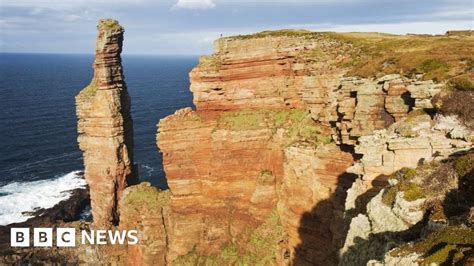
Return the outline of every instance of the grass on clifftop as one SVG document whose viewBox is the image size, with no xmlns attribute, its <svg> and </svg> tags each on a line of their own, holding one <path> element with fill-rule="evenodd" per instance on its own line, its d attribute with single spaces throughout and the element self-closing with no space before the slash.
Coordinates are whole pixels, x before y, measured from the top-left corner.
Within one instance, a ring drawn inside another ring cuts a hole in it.
<svg viewBox="0 0 474 266">
<path fill-rule="evenodd" d="M 168 190 L 161 191 L 154 187 L 148 182 L 142 182 L 142 183 L 127 188 L 124 193 L 121 202 L 123 206 L 127 206 L 126 210 L 131 211 L 135 211 L 139 214 L 141 210 L 145 209 L 149 211 L 160 211 L 162 207 L 168 205 L 172 193 Z"/>
<path fill-rule="evenodd" d="M 371 77 L 381 76 L 385 74 L 394 73 L 400 73 L 406 75 L 410 75 L 418 73 L 425 73 L 424 79 L 434 79 L 438 81 L 448 80 L 472 71 L 474 59 L 474 37 L 467 35 L 462 37 L 452 38 L 446 36 L 394 35 L 374 33 L 325 33 L 328 37 L 353 44 L 353 49 L 351 53 L 351 59 L 344 64 L 350 68 L 348 75 L 352 76 Z"/>
<path fill-rule="evenodd" d="M 123 27 L 121 26 L 117 20 L 112 19 L 108 18 L 110 19 L 103 19 L 99 20 L 98 28 L 110 31 L 116 30 L 123 31 Z"/>
<path fill-rule="evenodd" d="M 298 29 L 281 29 L 283 30 L 267 31 L 260 32 L 253 34 L 239 35 L 227 38 L 244 40 L 247 39 L 252 39 L 270 37 L 282 37 L 280 36 L 287 37 L 309 36 L 312 36 L 320 33 L 309 31 L 310 30 Z"/>
<path fill-rule="evenodd" d="M 271 37 L 300 37 L 333 40 L 352 45 L 348 58 L 340 62 L 341 66 L 349 68 L 348 76 L 373 77 L 379 77 L 386 74 L 399 73 L 408 76 L 424 73 L 424 79 L 433 79 L 440 82 L 454 80 L 459 77 L 464 78 L 456 83 L 459 88 L 471 88 L 474 82 L 473 75 L 465 75 L 474 72 L 474 37 L 472 33 L 431 36 L 427 35 L 398 35 L 378 33 L 358 33 L 314 32 L 306 30 L 287 29 L 272 31 L 265 31 L 253 34 L 233 36 L 223 39 L 242 40 Z M 317 52 L 316 57 L 320 56 Z"/>
</svg>

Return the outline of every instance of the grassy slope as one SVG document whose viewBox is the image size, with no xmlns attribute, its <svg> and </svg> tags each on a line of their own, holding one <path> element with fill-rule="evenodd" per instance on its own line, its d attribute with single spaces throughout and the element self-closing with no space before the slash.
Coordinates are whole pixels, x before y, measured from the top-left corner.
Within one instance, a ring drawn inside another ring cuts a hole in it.
<svg viewBox="0 0 474 266">
<path fill-rule="evenodd" d="M 279 30 L 277 31 L 268 31 L 247 35 L 228 37 L 228 39 L 246 39 L 272 37 L 284 37 L 325 38 L 352 44 L 354 49 L 350 52 L 350 56 L 341 64 L 349 69 L 348 76 L 376 77 L 392 73 L 399 73 L 409 76 L 419 73 L 425 73 L 424 79 L 433 79 L 439 81 L 452 81 L 453 85 L 460 84 L 463 88 L 474 89 L 474 35 L 460 34 L 455 36 L 441 35 L 437 36 L 419 35 L 397 35 L 378 33 L 346 33 L 324 32 L 314 32 L 303 30 Z"/>
</svg>

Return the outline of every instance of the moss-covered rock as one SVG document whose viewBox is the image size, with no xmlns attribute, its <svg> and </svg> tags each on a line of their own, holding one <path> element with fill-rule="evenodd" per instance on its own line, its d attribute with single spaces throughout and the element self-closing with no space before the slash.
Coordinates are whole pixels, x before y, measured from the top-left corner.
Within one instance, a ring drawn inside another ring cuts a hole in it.
<svg viewBox="0 0 474 266">
<path fill-rule="evenodd" d="M 168 205 L 170 200 L 171 194 L 169 190 L 160 190 L 153 186 L 148 182 L 143 182 L 137 185 L 129 187 L 124 191 L 121 201 L 122 210 L 120 211 L 135 212 L 140 213 L 141 211 L 146 210 L 150 212 L 160 212 L 162 207 Z"/>
<path fill-rule="evenodd" d="M 474 250 L 474 231 L 472 228 L 461 226 L 450 226 L 440 231 L 431 233 L 426 237 L 418 241 L 400 247 L 390 252 L 390 256 L 399 257 L 413 253 L 422 254 L 421 265 L 432 265 L 432 263 L 439 265 L 451 265 L 462 261 L 473 254 Z"/>
<path fill-rule="evenodd" d="M 119 23 L 117 20 L 112 19 L 108 18 L 110 19 L 103 19 L 99 20 L 98 27 L 100 29 L 108 31 L 123 31 L 124 29 Z"/>
<path fill-rule="evenodd" d="M 98 89 L 98 86 L 95 81 L 96 80 L 92 80 L 90 84 L 84 88 L 79 92 L 78 97 L 80 97 L 84 99 L 88 99 L 94 96 L 96 93 Z"/>
<path fill-rule="evenodd" d="M 385 190 L 382 198 L 382 202 L 388 206 L 392 206 L 395 200 L 396 196 L 398 192 L 403 192 L 403 196 L 405 200 L 410 201 L 414 201 L 425 197 L 425 194 L 421 186 L 413 182 L 417 175 L 417 170 L 409 168 L 403 168 L 390 176 L 391 179 L 395 179 L 396 184 L 390 187 Z"/>
<path fill-rule="evenodd" d="M 474 154 L 467 154 L 457 159 L 454 164 L 456 172 L 458 176 L 463 177 L 471 173 L 473 173 L 474 169 Z"/>
<path fill-rule="evenodd" d="M 332 140 L 331 136 L 323 133 L 320 125 L 311 119 L 311 118 L 307 111 L 303 109 L 277 110 L 262 109 L 260 110 L 249 110 L 230 112 L 226 112 L 221 115 L 219 119 L 217 129 L 227 129 L 235 131 L 247 130 L 270 129 L 275 133 L 276 133 L 278 129 L 285 129 L 285 139 L 288 140 L 288 144 L 291 144 L 297 141 L 304 141 L 312 143 L 316 145 L 321 144 L 327 144 L 333 141 Z"/>
<path fill-rule="evenodd" d="M 263 223 L 254 229 L 249 228 L 231 242 L 221 248 L 219 253 L 207 256 L 203 256 L 194 251 L 184 256 L 179 257 L 173 261 L 173 265 L 276 265 L 277 254 L 279 250 L 279 245 L 284 239 L 284 232 L 277 212 L 273 211 Z"/>
</svg>

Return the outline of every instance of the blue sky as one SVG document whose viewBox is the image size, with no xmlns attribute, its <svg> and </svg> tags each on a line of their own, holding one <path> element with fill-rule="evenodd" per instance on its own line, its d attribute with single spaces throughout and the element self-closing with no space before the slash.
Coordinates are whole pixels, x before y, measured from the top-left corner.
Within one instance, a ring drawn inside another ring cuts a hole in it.
<svg viewBox="0 0 474 266">
<path fill-rule="evenodd" d="M 212 50 L 212 41 L 221 34 L 225 36 L 250 33 L 265 30 L 287 28 L 303 28 L 318 31 L 375 31 L 402 34 L 407 33 L 421 33 L 440 34 L 450 29 L 474 29 L 474 0 L 391 0 L 214 0 L 0 0 L 0 52 L 89 53 L 93 52 L 96 32 L 95 27 L 98 19 L 111 17 L 119 20 L 126 30 L 124 54 L 209 54 Z"/>
</svg>

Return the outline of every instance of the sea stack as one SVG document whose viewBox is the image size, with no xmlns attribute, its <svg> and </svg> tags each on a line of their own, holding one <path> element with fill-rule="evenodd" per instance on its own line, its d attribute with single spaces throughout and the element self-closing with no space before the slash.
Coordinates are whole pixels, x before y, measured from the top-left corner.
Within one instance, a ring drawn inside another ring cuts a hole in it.
<svg viewBox="0 0 474 266">
<path fill-rule="evenodd" d="M 95 60 L 93 65 L 94 75 L 91 83 L 76 96 L 76 111 L 78 119 L 78 140 L 80 148 L 83 152 L 85 175 L 90 191 L 93 219 L 95 227 L 102 227 L 106 228 L 117 224 L 119 220 L 117 207 L 123 191 L 128 185 L 136 182 L 137 178 L 133 161 L 133 124 L 130 112 L 131 105 L 123 74 L 120 54 L 122 50 L 124 28 L 116 20 L 108 19 L 103 19 L 98 22 L 98 32 L 95 51 Z"/>
</svg>

